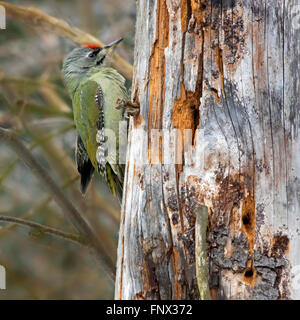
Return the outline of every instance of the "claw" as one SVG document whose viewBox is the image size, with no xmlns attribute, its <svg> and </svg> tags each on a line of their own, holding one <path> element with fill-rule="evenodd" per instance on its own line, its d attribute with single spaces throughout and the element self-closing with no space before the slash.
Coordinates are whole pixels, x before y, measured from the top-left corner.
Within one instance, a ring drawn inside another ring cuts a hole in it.
<svg viewBox="0 0 300 320">
<path fill-rule="evenodd" d="M 124 109 L 127 117 L 129 116 L 133 116 L 138 114 L 139 112 L 140 106 L 136 103 L 134 103 L 130 101 L 126 101 L 123 99 L 118 98 L 116 102 L 117 103 L 116 108 L 119 109 Z"/>
</svg>

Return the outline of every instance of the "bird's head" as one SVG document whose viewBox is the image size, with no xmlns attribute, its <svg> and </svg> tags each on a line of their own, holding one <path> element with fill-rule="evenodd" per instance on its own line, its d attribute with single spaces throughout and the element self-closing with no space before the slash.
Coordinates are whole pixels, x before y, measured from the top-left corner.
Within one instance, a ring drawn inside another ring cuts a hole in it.
<svg viewBox="0 0 300 320">
<path fill-rule="evenodd" d="M 71 94 L 73 93 L 76 86 L 76 82 L 93 67 L 99 67 L 107 66 L 109 63 L 111 55 L 115 48 L 123 39 L 122 38 L 102 47 L 97 45 L 87 44 L 77 48 L 73 49 L 65 59 L 63 63 L 62 72 L 66 82 L 68 88 Z"/>
<path fill-rule="evenodd" d="M 97 45 L 87 44 L 77 48 L 73 49 L 65 59 L 63 65 L 63 73 L 76 73 L 76 72 L 80 73 L 89 71 L 90 68 L 99 66 L 99 67 L 107 65 L 107 63 L 114 49 L 123 39 L 122 38 L 115 41 L 103 47 Z"/>
</svg>

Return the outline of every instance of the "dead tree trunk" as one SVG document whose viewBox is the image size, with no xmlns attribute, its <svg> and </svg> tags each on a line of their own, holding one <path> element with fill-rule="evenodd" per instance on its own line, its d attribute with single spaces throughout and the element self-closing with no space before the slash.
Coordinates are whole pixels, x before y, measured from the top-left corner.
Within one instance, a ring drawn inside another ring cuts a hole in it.
<svg viewBox="0 0 300 320">
<path fill-rule="evenodd" d="M 141 113 L 131 121 L 127 161 L 126 177 L 119 240 L 115 299 L 199 299 L 195 267 L 195 217 L 199 205 L 208 206 L 209 222 L 207 234 L 207 253 L 209 264 L 209 282 L 212 298 L 222 299 L 267 299 L 300 298 L 300 291 L 291 275 L 300 263 L 300 141 L 299 137 L 300 8 L 299 0 L 288 1 L 246 0 L 239 1 L 169 0 L 139 0 L 137 4 L 137 13 L 134 76 L 132 98 L 141 105 Z"/>
</svg>

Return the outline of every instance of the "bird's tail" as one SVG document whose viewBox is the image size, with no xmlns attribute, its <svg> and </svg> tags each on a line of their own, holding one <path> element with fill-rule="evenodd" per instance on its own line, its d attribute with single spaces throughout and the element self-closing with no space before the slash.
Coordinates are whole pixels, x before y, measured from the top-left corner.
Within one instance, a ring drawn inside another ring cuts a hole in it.
<svg viewBox="0 0 300 320">
<path fill-rule="evenodd" d="M 106 177 L 107 183 L 114 196 L 118 199 L 120 205 L 121 207 L 122 202 L 123 190 L 124 172 L 124 168 L 120 166 L 119 175 L 115 174 L 110 165 L 107 162 L 106 167 Z"/>
</svg>

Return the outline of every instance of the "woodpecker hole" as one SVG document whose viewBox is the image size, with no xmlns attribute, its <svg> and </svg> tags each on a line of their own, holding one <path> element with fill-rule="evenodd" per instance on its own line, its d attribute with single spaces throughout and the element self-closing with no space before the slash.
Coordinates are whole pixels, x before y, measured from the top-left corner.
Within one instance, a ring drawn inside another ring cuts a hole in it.
<svg viewBox="0 0 300 320">
<path fill-rule="evenodd" d="M 249 212 L 245 212 L 247 213 L 242 217 L 242 221 L 246 228 L 247 228 L 248 225 L 251 225 L 251 214 Z"/>
<path fill-rule="evenodd" d="M 256 269 L 254 267 L 250 267 L 248 266 L 245 271 L 244 274 L 244 281 L 247 285 L 252 287 L 253 288 L 255 284 L 256 280 L 256 274 L 257 276 Z"/>
<path fill-rule="evenodd" d="M 245 275 L 246 278 L 252 278 L 254 274 L 253 270 L 251 269 L 247 269 L 249 270 L 246 270 L 244 275 Z"/>
<path fill-rule="evenodd" d="M 256 222 L 255 209 L 255 203 L 254 199 L 252 195 L 249 195 L 243 199 L 242 207 L 241 222 L 242 230 L 246 235 L 248 239 L 250 253 L 252 256 L 253 252 L 255 233 L 255 226 Z"/>
<path fill-rule="evenodd" d="M 250 211 L 246 211 L 242 216 L 242 223 L 247 233 L 250 234 L 254 226 L 253 220 L 253 216 Z"/>
</svg>

